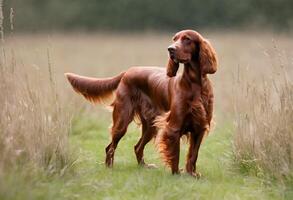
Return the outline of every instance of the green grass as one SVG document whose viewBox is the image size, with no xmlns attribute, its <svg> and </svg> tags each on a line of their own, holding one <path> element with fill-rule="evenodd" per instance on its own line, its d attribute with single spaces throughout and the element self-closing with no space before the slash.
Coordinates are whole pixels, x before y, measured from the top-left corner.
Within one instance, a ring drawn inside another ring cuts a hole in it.
<svg viewBox="0 0 293 200">
<path fill-rule="evenodd" d="M 145 158 L 147 163 L 154 163 L 158 165 L 160 169 L 145 169 L 137 166 L 133 148 L 139 137 L 140 131 L 135 125 L 131 125 L 127 133 L 120 143 L 116 152 L 114 165 L 114 169 L 106 169 L 103 163 L 105 155 L 104 150 L 109 141 L 109 134 L 108 127 L 110 124 L 110 118 L 107 123 L 103 120 L 99 121 L 96 118 L 83 116 L 74 121 L 71 137 L 71 142 L 76 148 L 78 157 L 74 169 L 74 173 L 69 173 L 62 177 L 56 176 L 48 177 L 40 172 L 38 176 L 19 172 L 13 175 L 11 174 L 6 176 L 5 180 L 0 180 L 0 199 L 119 199 L 236 199 L 292 199 L 293 196 L 292 191 L 285 187 L 276 184 L 263 177 L 258 177 L 246 175 L 240 172 L 233 163 L 232 145 L 231 144 L 233 128 L 232 123 L 226 123 L 217 126 L 215 130 L 206 138 L 201 148 L 198 163 L 198 169 L 202 174 L 202 178 L 198 180 L 186 175 L 178 175 L 172 176 L 169 170 L 165 168 L 162 164 L 153 142 L 148 144 L 145 151 Z M 187 145 L 183 141 L 181 149 L 181 156 L 180 167 L 184 166 Z"/>
</svg>

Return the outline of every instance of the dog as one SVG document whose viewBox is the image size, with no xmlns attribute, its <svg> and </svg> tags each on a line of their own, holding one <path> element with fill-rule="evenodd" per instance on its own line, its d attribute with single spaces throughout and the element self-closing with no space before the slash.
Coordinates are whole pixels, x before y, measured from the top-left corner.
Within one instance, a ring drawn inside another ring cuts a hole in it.
<svg viewBox="0 0 293 200">
<path fill-rule="evenodd" d="M 171 168 L 172 174 L 176 174 L 180 173 L 179 167 L 180 137 L 184 135 L 188 135 L 189 147 L 185 168 L 186 172 L 192 176 L 199 177 L 199 173 L 196 170 L 196 162 L 198 157 L 198 153 L 203 137 L 209 131 L 213 113 L 214 96 L 211 82 L 208 78 L 207 74 L 213 74 L 217 71 L 218 63 L 216 53 L 210 42 L 197 32 L 192 30 L 184 30 L 175 34 L 173 38 L 173 43 L 168 47 L 169 57 L 167 68 L 153 67 L 132 67 L 125 71 L 114 77 L 101 79 L 85 77 L 69 73 L 65 74 L 75 91 L 82 95 L 88 100 L 95 103 L 100 103 L 111 96 L 115 96 L 113 103 L 111 105 L 113 108 L 113 125 L 111 131 L 112 140 L 106 148 L 106 158 L 105 163 L 108 168 L 113 166 L 115 150 L 121 138 L 125 135 L 128 125 L 136 116 L 139 120 L 142 127 L 142 135 L 134 148 L 137 160 L 139 165 L 148 166 L 144 160 L 144 147 L 149 141 L 160 133 L 158 137 L 158 148 L 166 165 Z M 183 73 L 176 76 L 180 63 L 184 66 Z"/>
</svg>

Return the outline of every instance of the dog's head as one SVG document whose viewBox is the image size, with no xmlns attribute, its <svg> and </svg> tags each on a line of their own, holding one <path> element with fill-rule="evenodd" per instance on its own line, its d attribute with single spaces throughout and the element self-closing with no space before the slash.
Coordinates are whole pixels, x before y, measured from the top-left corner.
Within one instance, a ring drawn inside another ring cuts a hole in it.
<svg viewBox="0 0 293 200">
<path fill-rule="evenodd" d="M 215 51 L 209 42 L 204 38 L 197 32 L 192 30 L 184 30 L 175 34 L 173 38 L 173 43 L 168 47 L 169 55 L 169 59 L 167 69 L 167 75 L 170 77 L 175 76 L 179 67 L 179 63 L 183 63 L 185 64 L 193 62 L 197 62 L 200 68 L 201 74 L 212 74 L 216 72 L 217 68 L 217 59 Z"/>
</svg>

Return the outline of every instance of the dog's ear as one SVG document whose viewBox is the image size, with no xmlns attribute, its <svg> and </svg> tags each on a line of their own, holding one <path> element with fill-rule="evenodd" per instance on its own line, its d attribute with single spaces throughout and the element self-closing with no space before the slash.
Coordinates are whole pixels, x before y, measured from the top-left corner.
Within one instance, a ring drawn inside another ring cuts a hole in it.
<svg viewBox="0 0 293 200">
<path fill-rule="evenodd" d="M 204 39 L 203 38 L 201 42 L 199 42 L 199 62 L 202 74 L 212 74 L 216 72 L 217 70 L 218 60 L 217 62 L 217 57 L 216 53 L 214 49 L 211 45 L 210 42 Z"/>
<path fill-rule="evenodd" d="M 179 65 L 180 64 L 173 61 L 173 60 L 169 58 L 167 68 L 167 75 L 170 77 L 176 76 L 177 70 L 178 72 Z"/>
</svg>

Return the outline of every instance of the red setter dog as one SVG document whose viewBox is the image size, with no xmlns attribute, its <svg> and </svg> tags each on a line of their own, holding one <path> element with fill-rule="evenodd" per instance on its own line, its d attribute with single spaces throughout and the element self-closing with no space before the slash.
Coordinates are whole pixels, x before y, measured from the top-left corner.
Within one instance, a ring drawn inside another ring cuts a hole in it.
<svg viewBox="0 0 293 200">
<path fill-rule="evenodd" d="M 115 98 L 111 106 L 113 106 L 113 124 L 111 132 L 112 140 L 110 144 L 106 147 L 106 166 L 111 167 L 113 164 L 115 150 L 121 138 L 125 135 L 128 126 L 135 116 L 140 120 L 142 127 L 142 135 L 134 149 L 138 163 L 142 165 L 146 165 L 143 158 L 143 153 L 145 145 L 156 135 L 159 128 L 156 124 L 163 126 L 159 142 L 159 149 L 164 161 L 171 169 L 173 174 L 179 173 L 179 163 L 180 137 L 183 135 L 188 135 L 190 145 L 187 157 L 186 166 L 186 172 L 193 176 L 199 175 L 196 171 L 196 163 L 199 149 L 204 135 L 208 132 L 213 113 L 213 104 L 214 98 L 211 83 L 206 75 L 216 73 L 217 67 L 217 60 L 215 51 L 209 42 L 201 36 L 198 32 L 191 30 L 185 30 L 177 33 L 173 38 L 173 44 L 168 47 L 169 55 L 169 59 L 167 69 L 156 67 L 133 67 L 117 76 L 110 78 L 100 79 L 84 77 L 69 73 L 65 74 L 75 91 L 81 94 L 87 99 L 93 102 L 99 102 L 115 93 Z M 181 62 L 184 66 L 184 70 L 182 75 L 175 76 Z"/>
</svg>

